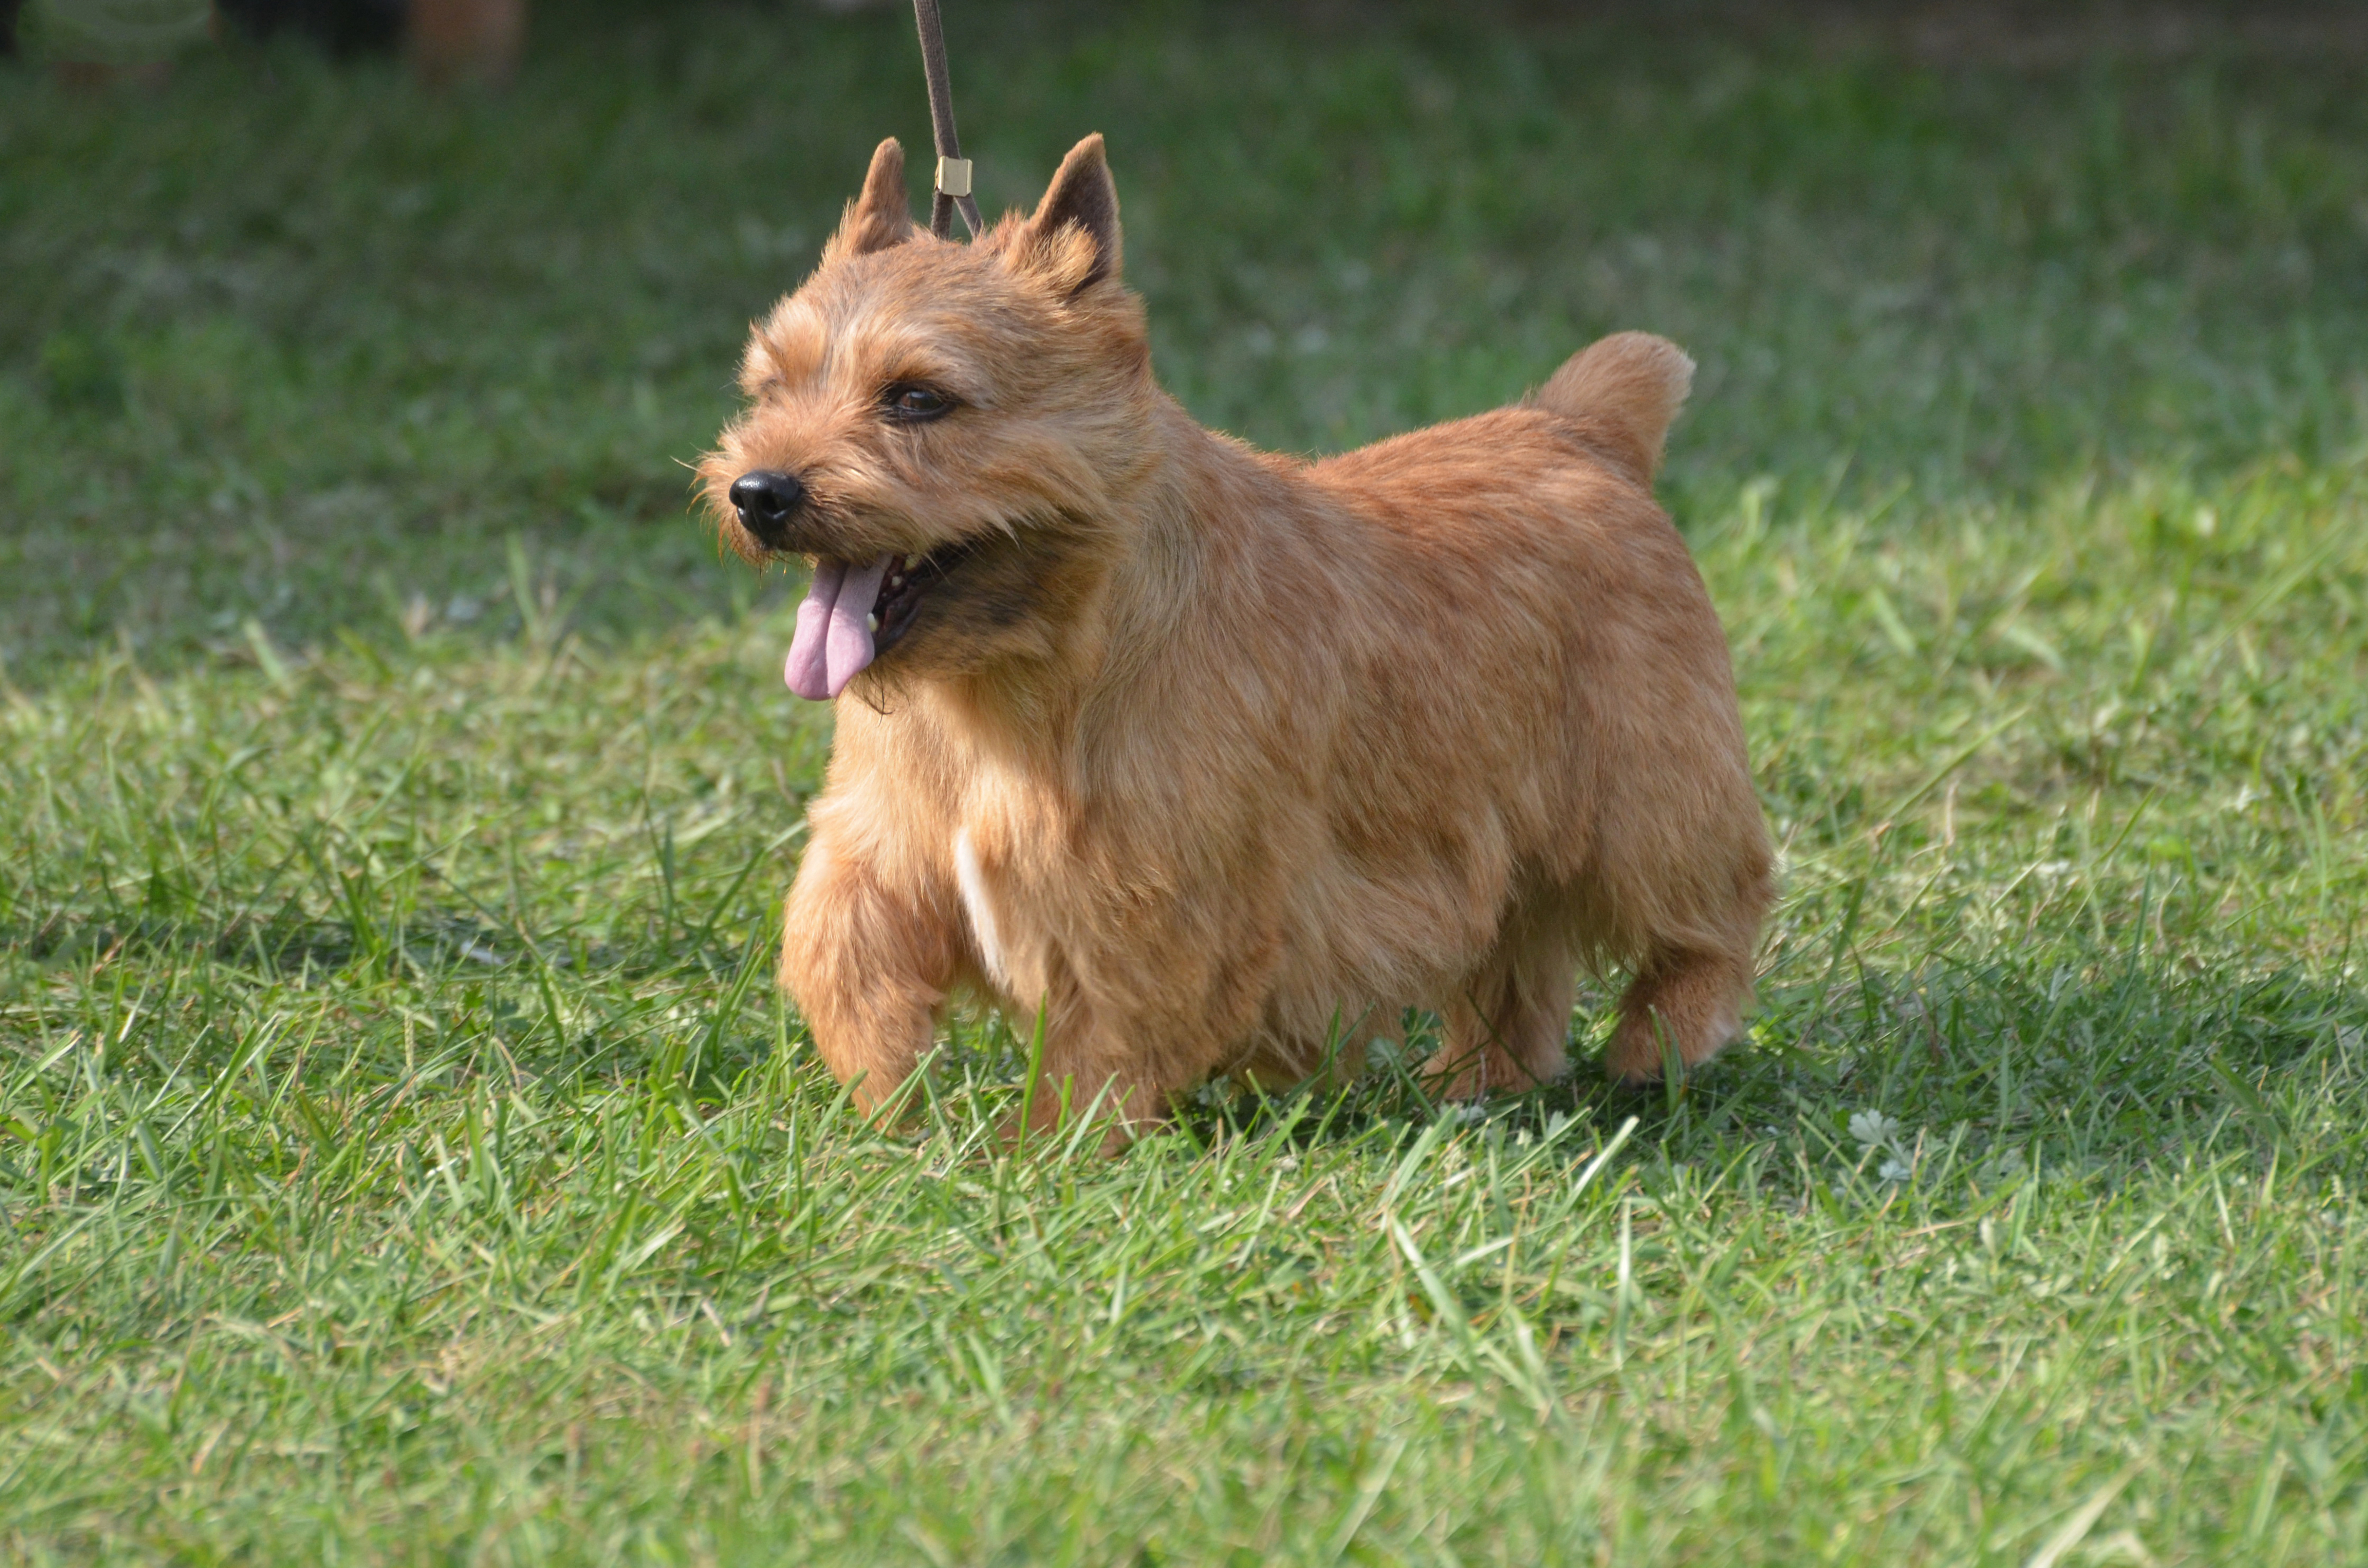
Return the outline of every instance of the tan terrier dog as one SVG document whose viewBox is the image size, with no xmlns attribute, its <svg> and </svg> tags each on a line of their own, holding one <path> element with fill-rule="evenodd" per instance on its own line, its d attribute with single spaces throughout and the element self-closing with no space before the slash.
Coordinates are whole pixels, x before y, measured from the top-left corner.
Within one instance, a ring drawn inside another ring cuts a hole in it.
<svg viewBox="0 0 2368 1568">
<path fill-rule="evenodd" d="M 948 995 L 963 988 L 1045 1029 L 1037 1122 L 1059 1114 L 1058 1085 L 1133 1124 L 1165 1118 L 1176 1092 L 1228 1070 L 1281 1085 L 1359 1061 L 1413 1006 L 1442 1015 L 1449 1095 L 1525 1088 L 1562 1074 L 1577 967 L 1618 963 L 1632 972 L 1607 1068 L 1633 1083 L 1708 1057 L 1737 1030 L 1770 885 L 1770 851 L 1747 763 L 1727 645 L 1700 575 L 1650 486 L 1692 366 L 1672 344 L 1640 333 L 1608 337 L 1570 360 L 1527 402 L 1315 462 L 1261 453 L 1197 425 L 1153 380 L 1142 302 L 1121 285 L 1117 197 L 1099 135 L 1071 151 L 1038 206 L 966 244 L 939 240 L 911 222 L 900 146 L 885 141 L 814 274 L 755 329 L 740 377 L 750 404 L 700 470 L 724 538 L 752 562 L 803 554 L 815 563 L 784 672 L 793 692 L 837 702 L 835 751 L 788 907 L 780 974 L 825 1062 L 867 1109 L 893 1097 L 929 1051 Z"/>
</svg>

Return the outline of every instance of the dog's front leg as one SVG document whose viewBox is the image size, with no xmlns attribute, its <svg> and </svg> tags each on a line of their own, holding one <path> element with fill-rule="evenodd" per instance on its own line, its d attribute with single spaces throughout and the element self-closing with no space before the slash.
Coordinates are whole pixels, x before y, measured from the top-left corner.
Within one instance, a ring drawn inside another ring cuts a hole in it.
<svg viewBox="0 0 2368 1568">
<path fill-rule="evenodd" d="M 1039 1134 L 1058 1130 L 1069 1119 L 1086 1114 L 1108 1122 L 1101 1145 L 1104 1154 L 1116 1154 L 1134 1140 L 1158 1129 L 1170 1118 L 1172 1095 L 1181 1086 L 1145 1068 L 1114 1034 L 1090 1026 L 1087 1030 L 1047 1036 L 1037 1093 L 1028 1113 L 1030 1130 Z"/>
<path fill-rule="evenodd" d="M 1200 932 L 1164 930 L 1139 951 L 1097 952 L 1050 989 L 1039 1090 L 1030 1110 L 1030 1127 L 1042 1131 L 1080 1112 L 1109 1119 L 1104 1152 L 1113 1153 L 1169 1120 L 1177 1096 L 1203 1081 L 1228 1060 L 1229 1048 L 1250 1034 L 1270 965 L 1196 963 L 1191 955 L 1211 946 Z"/>
<path fill-rule="evenodd" d="M 839 1080 L 854 1084 L 853 1099 L 867 1113 L 888 1102 L 905 1083 L 933 1042 L 936 1010 L 952 982 L 959 947 L 944 900 L 925 888 L 903 885 L 883 868 L 820 838 L 809 847 L 787 903 L 780 981 L 803 1014 L 823 1061 Z"/>
</svg>

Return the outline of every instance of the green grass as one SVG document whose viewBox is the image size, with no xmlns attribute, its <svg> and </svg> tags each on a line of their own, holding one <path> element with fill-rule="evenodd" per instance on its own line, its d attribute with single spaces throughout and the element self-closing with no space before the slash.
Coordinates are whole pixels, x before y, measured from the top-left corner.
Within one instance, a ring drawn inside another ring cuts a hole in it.
<svg viewBox="0 0 2368 1568">
<path fill-rule="evenodd" d="M 988 208 L 1027 199 L 1077 133 L 1108 131 L 1163 375 L 1202 416 L 1271 445 L 1325 449 L 1504 401 L 1600 329 L 1666 331 L 1703 364 L 1667 485 L 1728 625 L 1785 887 L 1750 1037 L 1680 1092 L 1616 1095 L 1587 1074 L 1466 1119 L 1429 1104 L 1413 1061 L 1335 1098 L 1216 1096 L 1120 1159 L 991 1143 L 1025 1052 L 994 1019 L 963 1018 L 909 1133 L 855 1119 L 768 984 L 770 929 L 828 732 L 779 687 L 787 585 L 717 561 L 676 468 L 713 433 L 744 323 L 803 269 L 881 132 L 926 140 L 902 17 L 700 6 L 650 17 L 547 5 L 527 76 L 507 98 L 423 98 L 385 62 L 333 67 L 290 49 L 196 57 L 157 95 L 70 99 L 20 65 L 0 73 L 0 1556 L 59 1562 L 2323 1563 L 2368 1562 L 2368 109 L 2347 35 L 2199 21 L 2168 54 L 2096 25 L 2089 50 L 1932 54 L 1907 33 L 1702 12 L 1685 24 L 1551 26 L 1501 15 L 955 7 L 955 81 Z M 1606 1022 L 1599 988 L 1573 1021 L 1583 1051 Z"/>
</svg>

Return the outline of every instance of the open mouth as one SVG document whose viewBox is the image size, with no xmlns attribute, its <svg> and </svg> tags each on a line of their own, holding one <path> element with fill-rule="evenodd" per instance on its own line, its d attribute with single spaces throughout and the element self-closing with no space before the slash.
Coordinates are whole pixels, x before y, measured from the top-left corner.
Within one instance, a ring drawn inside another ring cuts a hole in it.
<svg viewBox="0 0 2368 1568">
<path fill-rule="evenodd" d="M 885 555 L 860 563 L 825 557 L 817 562 L 808 595 L 800 607 L 792 645 L 785 664 L 785 681 L 792 692 L 810 700 L 834 699 L 852 678 L 908 633 L 927 596 L 973 548 L 965 543 L 955 543 L 922 555 Z"/>
<path fill-rule="evenodd" d="M 942 547 L 926 555 L 901 557 L 893 562 L 871 612 L 875 629 L 875 656 L 891 649 L 910 631 L 923 600 L 975 548 L 964 541 Z"/>
</svg>

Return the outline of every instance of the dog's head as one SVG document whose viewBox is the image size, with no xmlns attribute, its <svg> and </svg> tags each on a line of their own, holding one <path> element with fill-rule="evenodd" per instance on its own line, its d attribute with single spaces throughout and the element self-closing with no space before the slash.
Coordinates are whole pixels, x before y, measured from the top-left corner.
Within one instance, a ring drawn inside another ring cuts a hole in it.
<svg viewBox="0 0 2368 1568">
<path fill-rule="evenodd" d="M 1098 134 L 1071 151 L 1031 215 L 1010 215 L 973 244 L 940 241 L 911 221 L 900 144 L 886 140 L 814 274 L 755 327 L 740 372 L 748 405 L 699 466 L 702 490 L 724 540 L 752 562 L 806 555 L 815 571 L 785 675 L 805 698 L 833 697 L 872 661 L 914 674 L 981 668 L 997 657 L 1043 650 L 1062 561 L 1096 530 L 1150 461 L 1143 438 L 1153 392 L 1142 307 L 1120 282 L 1121 239 L 1114 187 Z"/>
</svg>

